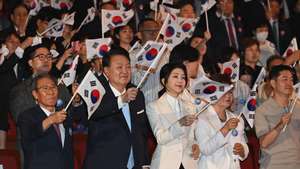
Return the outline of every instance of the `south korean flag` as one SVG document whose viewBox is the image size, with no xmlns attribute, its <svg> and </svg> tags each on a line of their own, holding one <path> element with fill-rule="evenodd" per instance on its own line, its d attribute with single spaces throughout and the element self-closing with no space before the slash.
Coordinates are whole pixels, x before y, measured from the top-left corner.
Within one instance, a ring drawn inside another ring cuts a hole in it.
<svg viewBox="0 0 300 169">
<path fill-rule="evenodd" d="M 102 34 L 110 30 L 112 30 L 117 27 L 126 25 L 131 19 L 134 15 L 134 11 L 131 9 L 127 11 L 117 10 L 107 10 L 103 9 L 101 10 L 102 24 Z"/>
<path fill-rule="evenodd" d="M 176 20 L 176 18 L 173 18 L 169 13 L 159 33 L 159 35 L 162 35 L 163 37 L 164 42 L 168 44 L 168 46 L 169 50 L 173 50 L 172 49 L 183 41 L 185 37 L 181 29 Z"/>
<path fill-rule="evenodd" d="M 257 103 L 256 98 L 257 93 L 256 90 L 252 90 L 251 92 L 250 90 L 250 95 L 247 100 L 247 101 L 244 106 L 242 110 L 242 112 L 244 115 L 247 121 L 251 128 L 253 128 L 255 116 L 255 111 L 257 107 Z"/>
<path fill-rule="evenodd" d="M 112 42 L 112 39 L 110 38 L 102 38 L 98 39 L 87 39 L 85 40 L 87 52 L 87 59 L 90 60 L 96 57 L 100 57 L 101 58 L 110 50 L 110 46 Z"/>
<path fill-rule="evenodd" d="M 233 82 L 237 82 L 239 78 L 239 73 L 240 63 L 240 59 L 238 59 L 236 60 L 223 63 L 222 70 L 222 74 L 225 74 L 229 76 L 230 78 L 231 76 L 231 81 Z"/>
<path fill-rule="evenodd" d="M 219 82 L 214 81 L 210 79 L 205 76 L 201 76 L 193 83 L 192 88 L 192 93 L 196 96 L 200 98 L 205 100 L 210 103 L 214 103 L 220 99 L 223 95 L 233 88 L 233 85 L 224 84 Z"/>
<path fill-rule="evenodd" d="M 191 38 L 193 34 L 196 27 L 197 22 L 198 24 L 199 18 L 189 18 L 177 17 L 178 24 L 179 24 L 183 33 L 183 36 L 186 38 Z"/>
</svg>

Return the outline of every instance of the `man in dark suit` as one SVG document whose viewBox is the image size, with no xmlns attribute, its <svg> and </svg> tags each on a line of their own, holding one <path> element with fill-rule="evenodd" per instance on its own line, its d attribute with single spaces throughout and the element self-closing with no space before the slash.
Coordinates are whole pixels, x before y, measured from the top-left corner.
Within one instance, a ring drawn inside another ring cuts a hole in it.
<svg viewBox="0 0 300 169">
<path fill-rule="evenodd" d="M 133 169 L 141 169 L 143 165 L 149 164 L 147 149 L 147 134 L 149 130 L 148 122 L 145 111 L 145 105 L 143 93 L 130 84 L 131 71 L 129 55 L 127 51 L 118 47 L 117 49 L 112 49 L 103 59 L 104 75 L 99 78 L 106 91 L 100 105 L 96 111 L 92 116 L 89 122 L 87 149 L 84 165 L 84 169 Z"/>
<path fill-rule="evenodd" d="M 19 126 L 21 133 L 21 141 L 24 152 L 24 162 L 23 169 L 73 169 L 72 133 L 72 123 L 70 118 L 64 110 L 59 111 L 55 108 L 58 97 L 58 89 L 56 80 L 48 74 L 43 74 L 34 78 L 32 86 L 32 94 L 39 105 L 27 110 L 19 116 L 17 125 Z"/>
<path fill-rule="evenodd" d="M 267 13 L 267 18 L 269 21 L 269 35 L 268 40 L 275 44 L 276 48 L 282 56 L 289 44 L 292 39 L 292 31 L 289 26 L 287 21 L 280 18 L 280 4 L 279 0 L 270 0 L 270 6 L 271 10 Z"/>
<path fill-rule="evenodd" d="M 23 40 L 25 39 L 26 21 L 26 20 L 28 16 L 29 11 L 24 4 L 18 3 L 13 9 L 11 14 L 10 15 L 10 19 L 12 22 L 12 24 L 7 28 L 1 31 L 0 32 L 0 40 L 4 40 L 5 36 L 11 32 L 15 32 L 19 37 L 20 38 Z"/>
<path fill-rule="evenodd" d="M 225 0 L 227 1 L 223 1 L 219 2 L 222 13 L 220 14 L 223 14 L 219 17 L 219 19 L 217 15 L 210 20 L 210 28 L 212 36 L 211 43 L 212 43 L 214 47 L 216 47 L 220 49 L 230 46 L 235 48 L 236 49 L 240 49 L 241 45 L 240 39 L 241 40 L 243 36 L 243 27 L 241 22 L 242 20 L 241 16 L 235 15 L 234 12 L 234 1 L 232 0 Z"/>
</svg>

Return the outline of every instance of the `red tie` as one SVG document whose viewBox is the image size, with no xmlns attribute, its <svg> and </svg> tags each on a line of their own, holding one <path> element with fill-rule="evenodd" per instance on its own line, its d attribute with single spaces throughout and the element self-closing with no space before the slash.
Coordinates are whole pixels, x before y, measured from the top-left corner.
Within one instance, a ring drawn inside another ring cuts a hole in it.
<svg viewBox="0 0 300 169">
<path fill-rule="evenodd" d="M 60 142 L 61 142 L 61 135 L 60 131 L 59 126 L 58 124 L 53 124 L 53 126 L 56 132 Z"/>
<path fill-rule="evenodd" d="M 235 47 L 233 48 L 237 49 L 237 46 L 235 42 L 236 42 L 235 39 L 233 30 L 232 21 L 231 19 L 226 19 L 227 21 L 228 32 L 230 44 L 231 44 L 231 47 Z"/>
</svg>

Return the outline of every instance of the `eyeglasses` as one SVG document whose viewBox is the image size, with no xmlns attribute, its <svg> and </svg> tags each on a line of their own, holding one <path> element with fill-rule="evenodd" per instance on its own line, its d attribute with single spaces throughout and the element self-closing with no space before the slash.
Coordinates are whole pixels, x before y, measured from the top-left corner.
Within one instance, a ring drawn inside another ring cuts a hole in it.
<svg viewBox="0 0 300 169">
<path fill-rule="evenodd" d="M 37 87 L 36 89 L 41 91 L 44 92 L 53 91 L 57 91 L 57 86 L 40 86 L 42 87 Z"/>
<path fill-rule="evenodd" d="M 158 29 L 144 29 L 141 31 L 148 32 L 158 32 L 160 30 Z"/>
<path fill-rule="evenodd" d="M 43 61 L 48 61 L 52 60 L 52 54 L 49 53 L 49 54 L 44 55 L 46 54 L 39 54 L 33 57 L 33 59 L 38 58 Z"/>
</svg>

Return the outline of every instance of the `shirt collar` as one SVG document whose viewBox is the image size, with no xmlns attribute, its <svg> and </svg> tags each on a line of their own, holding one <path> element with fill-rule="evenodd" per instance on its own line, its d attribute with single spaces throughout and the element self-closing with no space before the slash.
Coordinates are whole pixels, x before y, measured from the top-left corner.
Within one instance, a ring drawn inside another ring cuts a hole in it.
<svg viewBox="0 0 300 169">
<path fill-rule="evenodd" d="M 115 96 L 116 97 L 117 97 L 125 93 L 126 91 L 126 90 L 125 88 L 121 94 L 115 87 L 113 87 L 109 82 L 110 88 L 111 88 L 113 93 Z"/>
<path fill-rule="evenodd" d="M 51 112 L 45 108 L 41 106 L 40 107 L 47 116 L 49 116 L 54 112 Z"/>
</svg>

